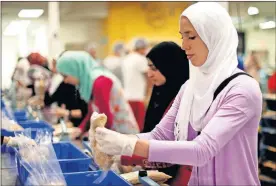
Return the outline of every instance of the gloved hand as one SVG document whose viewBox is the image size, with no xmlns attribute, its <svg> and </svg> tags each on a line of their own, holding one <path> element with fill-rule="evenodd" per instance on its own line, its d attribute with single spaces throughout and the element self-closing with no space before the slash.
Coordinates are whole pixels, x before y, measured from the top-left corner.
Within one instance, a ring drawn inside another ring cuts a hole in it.
<svg viewBox="0 0 276 186">
<path fill-rule="evenodd" d="M 113 159 L 114 163 L 121 164 L 121 155 L 117 155 L 113 156 Z"/>
<path fill-rule="evenodd" d="M 107 121 L 107 118 L 105 114 L 100 114 L 96 112 L 93 112 L 93 113 L 90 119 L 90 123 L 89 136 L 89 141 L 92 143 L 94 143 L 94 137 L 96 132 L 96 128 L 99 127 L 104 127 Z"/>
<path fill-rule="evenodd" d="M 110 155 L 121 155 L 132 156 L 135 148 L 136 143 L 138 139 L 136 136 L 130 136 L 113 131 L 105 128 L 98 127 L 96 128 L 95 141 L 96 139 L 98 145 L 98 149 L 103 152 Z"/>
<path fill-rule="evenodd" d="M 112 160 L 113 158 L 113 163 L 110 167 L 110 171 L 111 170 L 117 173 L 117 174 L 121 174 L 122 173 L 121 168 L 121 156 L 119 155 L 115 155 L 117 156 L 113 156 Z"/>
<path fill-rule="evenodd" d="M 16 147 L 20 145 L 37 145 L 35 141 L 34 140 L 22 135 L 21 136 L 11 137 L 9 137 L 9 139 L 7 143 L 7 146 Z"/>
</svg>

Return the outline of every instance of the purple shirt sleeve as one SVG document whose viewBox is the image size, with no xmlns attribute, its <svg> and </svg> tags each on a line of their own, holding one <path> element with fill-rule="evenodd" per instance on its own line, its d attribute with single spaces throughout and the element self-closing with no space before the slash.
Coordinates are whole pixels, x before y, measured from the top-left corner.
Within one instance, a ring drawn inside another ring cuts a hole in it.
<svg viewBox="0 0 276 186">
<path fill-rule="evenodd" d="M 173 131 L 174 125 L 174 121 L 180 102 L 181 97 L 183 90 L 181 90 L 172 107 L 164 118 L 151 133 L 139 135 L 139 137 L 144 138 L 144 137 L 150 140 L 149 156 L 149 161 L 154 162 L 160 162 L 185 165 L 199 166 L 203 166 L 217 154 L 244 126 L 250 119 L 256 115 L 253 107 L 261 101 L 259 94 L 248 89 L 237 87 L 233 88 L 223 100 L 222 104 L 218 110 L 202 131 L 200 135 L 196 137 L 193 141 L 170 141 L 174 139 Z M 168 140 L 166 141 L 158 141 L 160 140 Z"/>
</svg>

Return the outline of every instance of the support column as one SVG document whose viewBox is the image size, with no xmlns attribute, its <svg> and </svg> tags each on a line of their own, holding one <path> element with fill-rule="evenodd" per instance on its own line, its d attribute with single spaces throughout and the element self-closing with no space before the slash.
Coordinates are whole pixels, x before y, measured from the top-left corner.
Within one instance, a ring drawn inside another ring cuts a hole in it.
<svg viewBox="0 0 276 186">
<path fill-rule="evenodd" d="M 27 28 L 23 27 L 25 28 L 22 28 L 18 36 L 17 35 L 18 39 L 18 54 L 19 56 L 17 57 L 26 57 L 29 53 L 30 52 L 28 47 L 27 34 Z"/>
<path fill-rule="evenodd" d="M 64 49 L 62 42 L 60 40 L 60 19 L 59 2 L 48 2 L 48 26 L 49 36 L 48 43 L 49 51 L 48 49 L 49 55 L 50 62 L 52 59 L 57 57 Z"/>
<path fill-rule="evenodd" d="M 220 1 L 222 2 L 216 2 L 218 3 L 222 6 L 229 12 L 229 2 L 225 1 Z"/>
</svg>

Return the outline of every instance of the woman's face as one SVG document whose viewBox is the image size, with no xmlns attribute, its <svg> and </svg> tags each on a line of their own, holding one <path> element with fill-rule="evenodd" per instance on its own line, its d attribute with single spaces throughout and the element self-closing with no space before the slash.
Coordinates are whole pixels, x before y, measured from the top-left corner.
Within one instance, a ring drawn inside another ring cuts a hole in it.
<svg viewBox="0 0 276 186">
<path fill-rule="evenodd" d="M 198 67 L 202 66 L 205 62 L 207 58 L 208 54 L 208 49 L 206 45 L 201 39 L 194 28 L 190 21 L 185 17 L 181 17 L 180 24 L 180 33 L 182 37 L 182 49 L 185 50 L 186 54 L 188 58 L 194 66 Z"/>
<path fill-rule="evenodd" d="M 77 86 L 75 85 L 79 85 L 79 80 L 76 78 L 70 75 L 63 75 L 64 79 L 64 83 L 73 85 Z"/>
<path fill-rule="evenodd" d="M 152 60 L 148 59 L 148 65 L 149 67 L 148 72 L 148 76 L 149 78 L 155 86 L 160 86 L 165 84 L 166 80 L 165 76 L 157 69 L 151 61 Z"/>
</svg>

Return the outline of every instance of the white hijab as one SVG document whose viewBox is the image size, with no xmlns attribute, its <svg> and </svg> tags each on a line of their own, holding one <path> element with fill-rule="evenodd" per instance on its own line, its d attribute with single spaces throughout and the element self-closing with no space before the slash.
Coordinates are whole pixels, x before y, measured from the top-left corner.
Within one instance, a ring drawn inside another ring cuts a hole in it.
<svg viewBox="0 0 276 186">
<path fill-rule="evenodd" d="M 217 87 L 227 78 L 232 75 L 238 64 L 236 51 L 238 44 L 238 37 L 237 32 L 227 11 L 222 6 L 217 3 L 209 2 L 202 2 L 191 5 L 180 15 L 187 17 L 197 32 L 200 37 L 206 45 L 209 51 L 207 59 L 201 67 L 197 67 L 190 65 L 190 78 L 183 94 L 180 106 L 176 120 L 175 133 L 176 140 L 187 140 L 189 121 L 194 130 L 200 131 L 204 128 L 202 120 L 212 102 L 214 93 Z"/>
</svg>

